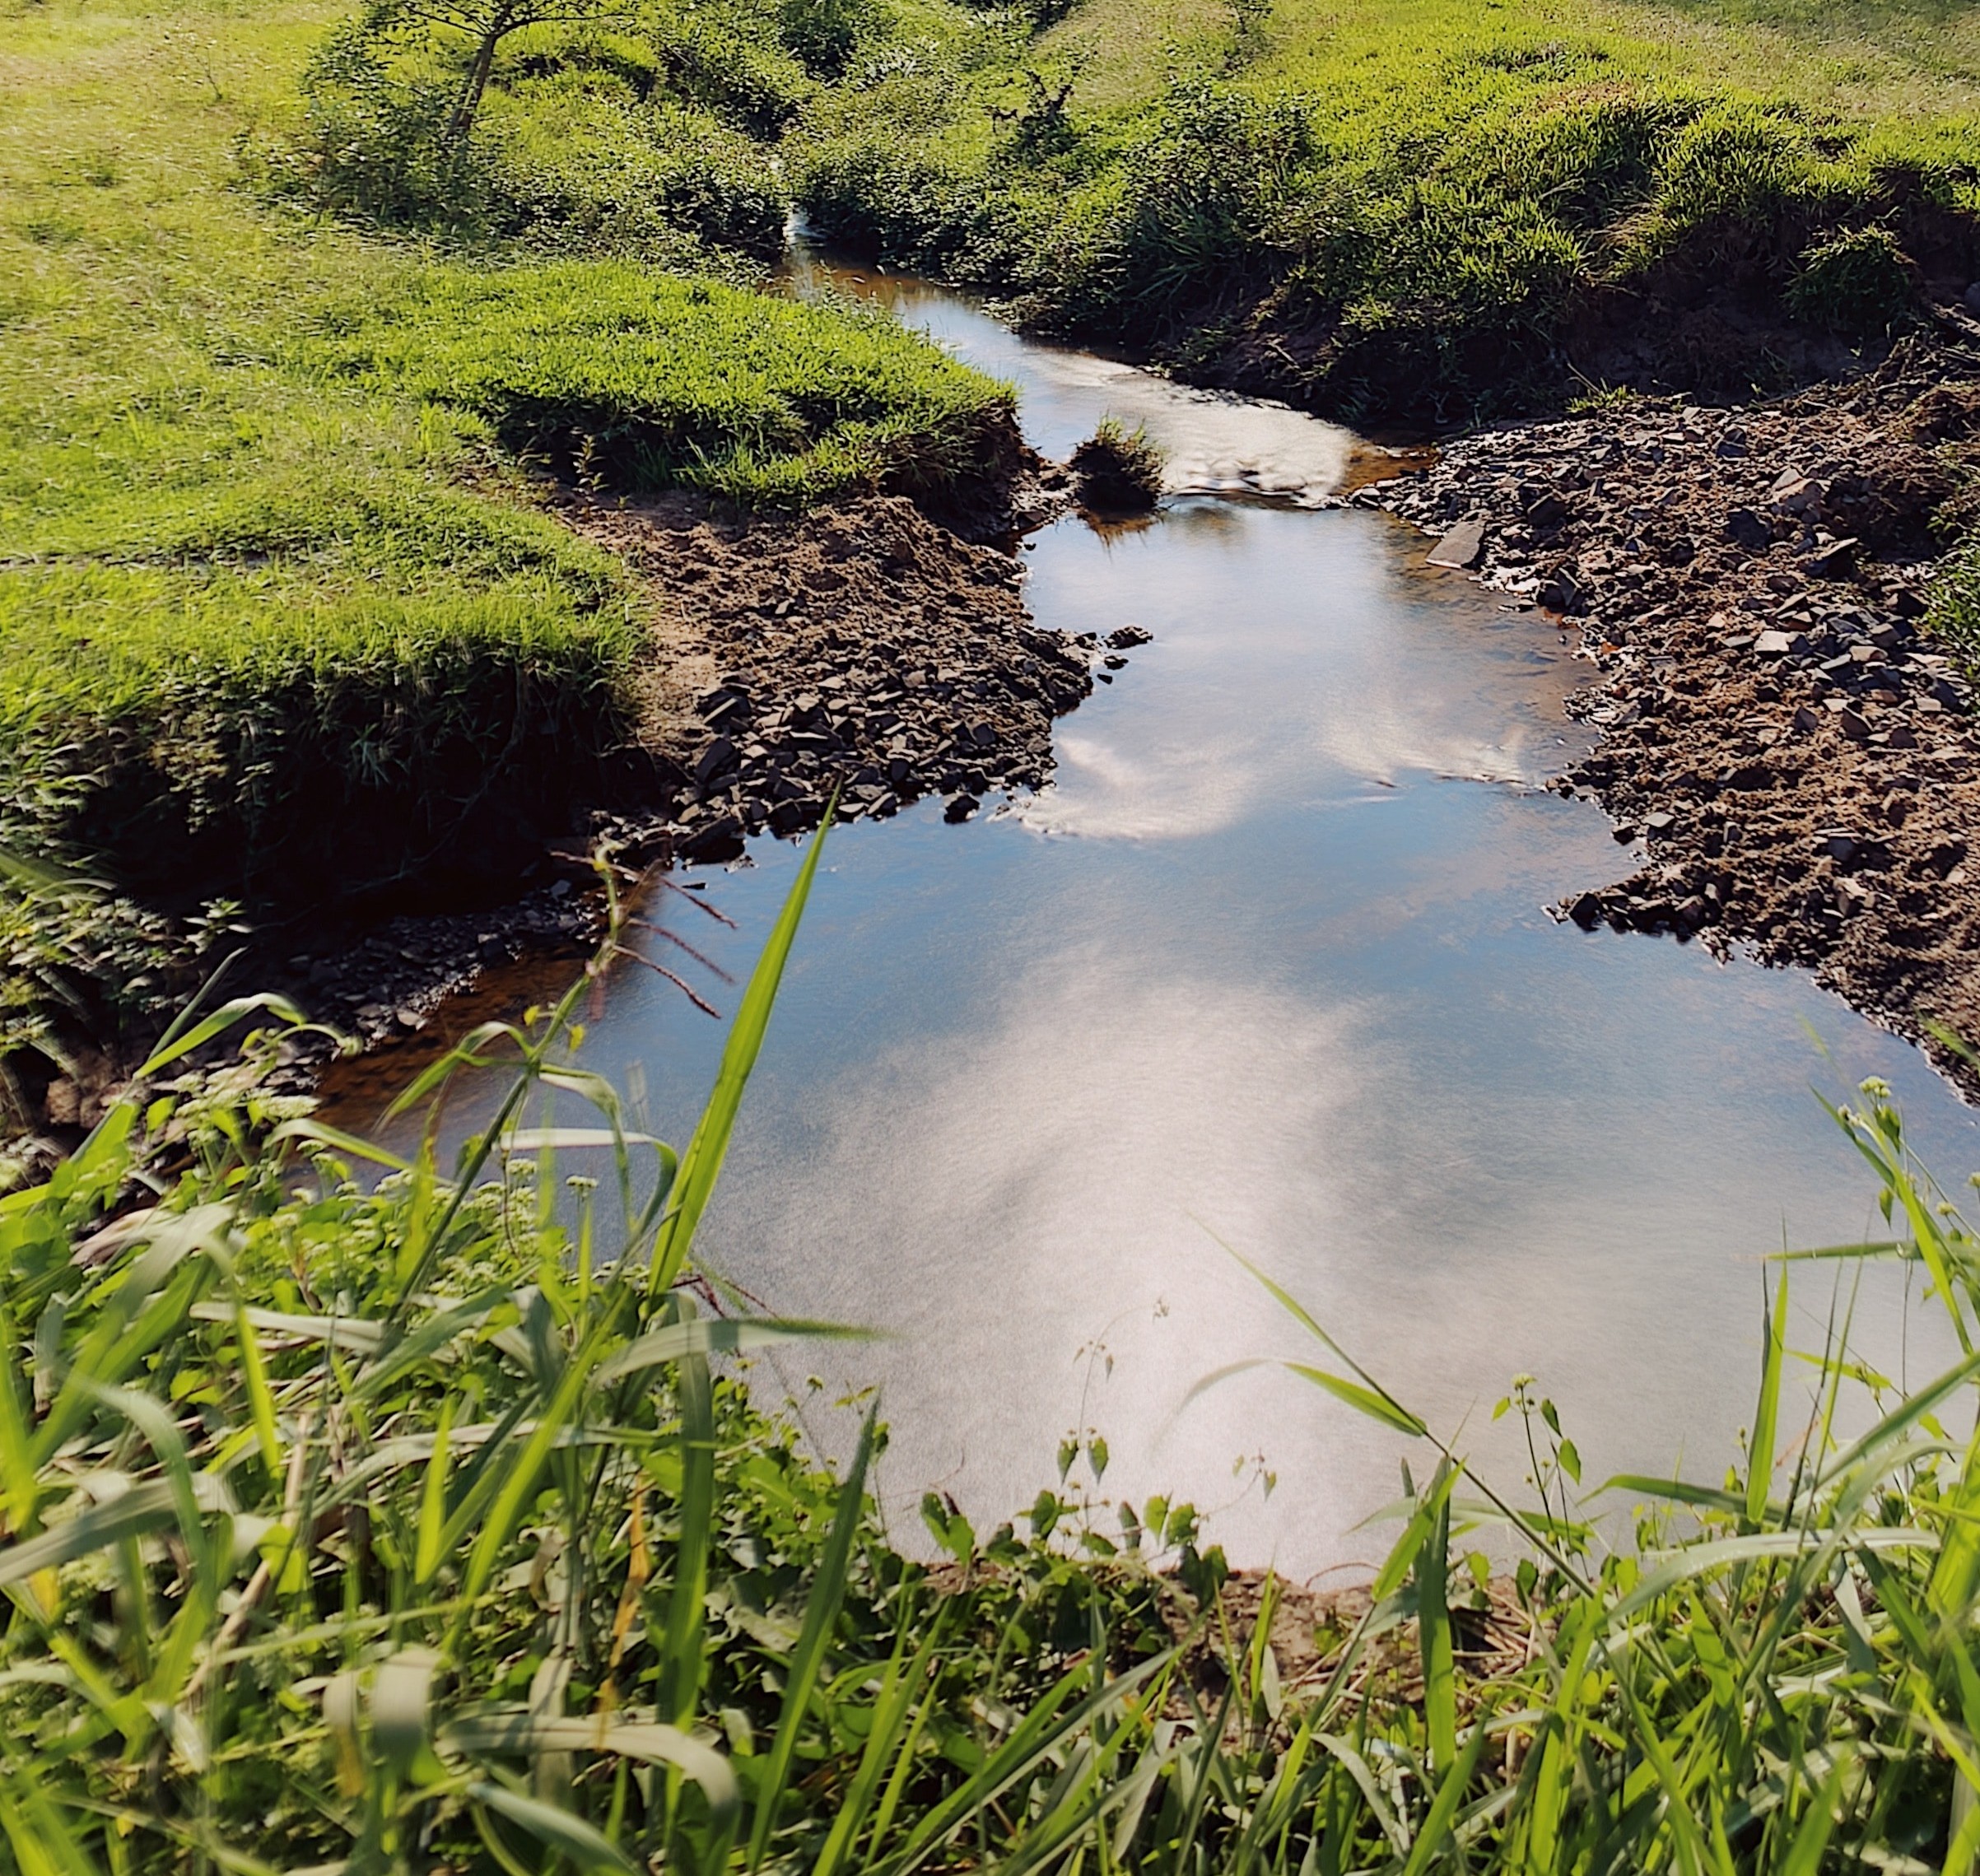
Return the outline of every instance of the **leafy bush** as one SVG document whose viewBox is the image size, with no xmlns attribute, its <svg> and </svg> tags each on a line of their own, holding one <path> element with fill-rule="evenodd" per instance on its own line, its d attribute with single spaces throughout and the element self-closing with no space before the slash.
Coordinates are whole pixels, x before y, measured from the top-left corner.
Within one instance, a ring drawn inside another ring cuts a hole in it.
<svg viewBox="0 0 1980 1876">
<path fill-rule="evenodd" d="M 482 240 L 523 239 L 543 248 L 633 254 L 650 262 L 692 264 L 699 246 L 769 256 L 780 249 L 789 198 L 752 135 L 790 115 L 801 72 L 770 53 L 744 55 L 744 42 L 673 30 L 647 40 L 534 27 L 512 35 L 468 129 L 456 128 L 461 81 L 422 40 L 406 40 L 365 19 L 340 26 L 313 58 L 302 81 L 303 122 L 291 136 L 244 145 L 245 170 L 266 193 L 301 198 L 372 227 L 418 227 Z"/>
<path fill-rule="evenodd" d="M 486 186 L 467 150 L 449 140 L 445 128 L 458 95 L 458 81 L 436 72 L 398 72 L 385 49 L 360 21 L 336 27 L 306 65 L 300 81 L 304 122 L 291 138 L 243 141 L 241 157 L 250 178 L 270 195 L 300 197 L 367 226 L 410 226 L 461 230 L 479 228 L 489 213 Z"/>
<path fill-rule="evenodd" d="M 681 102 L 707 112 L 724 123 L 762 141 L 775 140 L 794 119 L 816 87 L 804 65 L 773 35 L 757 36 L 696 12 L 683 17 L 669 16 L 653 28 L 652 44 L 669 87 Z"/>
<path fill-rule="evenodd" d="M 846 72 L 861 44 L 880 30 L 883 16 L 878 0 L 777 0 L 778 32 L 785 47 L 814 78 L 834 79 Z"/>
<path fill-rule="evenodd" d="M 706 250 L 733 249 L 762 260 L 780 253 L 790 202 L 780 179 L 748 137 L 662 95 L 642 104 L 628 95 L 600 95 L 575 74 L 495 95 L 486 111 L 477 156 L 486 192 L 486 230 L 537 248 L 582 254 L 610 254 L 692 268 Z"/>
</svg>

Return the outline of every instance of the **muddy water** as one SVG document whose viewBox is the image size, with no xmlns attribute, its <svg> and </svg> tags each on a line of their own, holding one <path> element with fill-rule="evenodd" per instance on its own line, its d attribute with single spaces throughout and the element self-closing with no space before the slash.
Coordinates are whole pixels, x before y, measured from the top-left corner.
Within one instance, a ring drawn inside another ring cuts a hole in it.
<svg viewBox="0 0 1980 1876">
<path fill-rule="evenodd" d="M 1698 947 L 1554 924 L 1544 902 L 1631 869 L 1598 811 L 1540 789 L 1577 746 L 1560 705 L 1581 674 L 1548 623 L 1423 565 L 1423 543 L 1379 516 L 1307 509 L 1344 469 L 1349 439 L 1302 417 L 1195 397 L 1101 361 L 1037 350 L 939 295 L 893 289 L 898 311 L 1022 388 L 1027 433 L 1060 454 L 1111 409 L 1164 436 L 1181 490 L 1151 526 L 1104 538 L 1072 519 L 1030 543 L 1027 601 L 1041 622 L 1079 631 L 1140 624 L 1156 637 L 1059 729 L 1057 785 L 970 825 L 945 825 L 939 804 L 834 833 L 703 1244 L 713 1261 L 774 1309 L 881 1328 L 889 1340 L 800 1352 L 773 1371 L 828 1445 L 846 1437 L 833 1395 L 878 1385 L 894 1433 L 881 1481 L 911 1542 L 920 1491 L 942 1484 L 980 1521 L 1009 1515 L 1052 1478 L 1059 1436 L 1091 1424 L 1111 1443 L 1110 1490 L 1193 1497 L 1234 1558 L 1310 1572 L 1373 1554 L 1380 1539 L 1354 1527 L 1392 1497 L 1405 1444 L 1282 1375 L 1256 1371 L 1190 1399 L 1197 1380 L 1246 1357 L 1312 1352 L 1218 1239 L 1291 1287 L 1369 1369 L 1516 1487 L 1523 1461 L 1489 1409 L 1515 1371 L 1533 1371 L 1559 1402 L 1593 1478 L 1619 1469 L 1721 1473 L 1750 1410 L 1765 1253 L 1858 1236 L 1875 1223 L 1866 1182 L 1813 1096 L 1879 1073 L 1900 1091 L 1921 1144 L 1950 1177 L 1980 1165 L 1974 1121 L 1917 1056 L 1797 975 L 1716 962 Z M 585 1059 L 640 1091 L 658 1129 L 683 1138 L 711 1078 L 723 1032 L 650 972 L 624 971 L 594 1013 Z M 799 857 L 767 839 L 706 889 L 738 925 L 714 948 L 738 973 L 755 956 Z M 1892 1274 L 1858 1301 L 1859 1341 L 1878 1361 L 1921 1372 L 1943 1346 Z M 1811 1278 L 1800 1293 L 1796 1334 L 1818 1342 L 1830 1292 Z M 1279 1480 L 1270 1498 L 1241 1462 L 1261 1456 Z M 1255 489 L 1287 497 L 1276 505 L 1201 491 Z"/>
</svg>

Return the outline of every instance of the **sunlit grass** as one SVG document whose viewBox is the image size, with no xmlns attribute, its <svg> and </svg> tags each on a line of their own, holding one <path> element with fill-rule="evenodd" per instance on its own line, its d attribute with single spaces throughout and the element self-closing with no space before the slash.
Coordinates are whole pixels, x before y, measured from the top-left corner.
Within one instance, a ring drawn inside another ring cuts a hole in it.
<svg viewBox="0 0 1980 1876">
<path fill-rule="evenodd" d="M 318 900 L 460 857 L 448 843 L 477 803 L 541 795 L 553 816 L 640 733 L 637 682 L 654 600 L 613 557 L 573 538 L 543 502 L 541 471 L 792 505 L 886 484 L 932 491 L 978 472 L 986 426 L 1008 421 L 1009 393 L 891 325 L 583 255 L 597 228 L 448 246 L 418 230 L 366 231 L 263 185 L 304 111 L 299 77 L 342 9 L 326 0 L 244 13 L 198 0 L 150 12 L 57 1 L 0 16 L 0 849 L 107 877 L 182 915 L 199 898 Z M 12 904 L 0 1050 L 140 1014 L 170 975 L 167 942 L 144 971 L 105 932 L 162 933 L 148 912 L 71 886 L 56 913 Z M 490 103 L 491 163 L 554 221 L 568 206 L 559 151 L 580 134 L 636 139 L 630 110 L 578 74 L 503 91 Z M 752 178 L 751 226 L 780 228 L 783 187 L 745 134 L 677 111 L 650 123 L 688 192 L 663 258 L 695 259 L 695 138 Z M 668 206 L 677 175 L 592 174 L 594 210 L 627 188 Z M 761 89 L 794 81 L 765 53 Z"/>
<path fill-rule="evenodd" d="M 814 100 L 797 143 L 799 195 L 825 230 L 889 259 L 993 288 L 1045 329 L 1150 346 L 1183 365 L 1213 363 L 1260 321 L 1256 365 L 1271 385 L 1342 413 L 1528 407 L 1548 394 L 1547 370 L 1580 307 L 1606 291 L 1670 286 L 1679 300 L 1717 291 L 1751 313 L 1790 315 L 1799 277 L 1825 241 L 1884 228 L 1940 268 L 1979 268 L 1979 33 L 1970 7 L 1752 10 L 1563 0 L 1516 7 L 1481 0 L 1281 0 L 1265 8 L 1206 0 L 1086 0 L 1042 31 L 1000 39 L 969 10 L 929 6 L 922 51 L 881 83 Z"/>
</svg>

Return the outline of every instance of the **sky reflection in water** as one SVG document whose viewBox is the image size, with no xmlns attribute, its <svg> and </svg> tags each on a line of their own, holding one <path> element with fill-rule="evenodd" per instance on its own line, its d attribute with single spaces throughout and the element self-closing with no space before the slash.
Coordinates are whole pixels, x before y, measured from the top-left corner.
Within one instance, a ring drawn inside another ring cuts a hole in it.
<svg viewBox="0 0 1980 1876">
<path fill-rule="evenodd" d="M 1392 1497 L 1405 1443 L 1284 1376 L 1257 1372 L 1185 1403 L 1198 1380 L 1246 1356 L 1312 1352 L 1216 1239 L 1269 1268 L 1384 1382 L 1516 1485 L 1524 1463 L 1488 1410 L 1515 1371 L 1534 1371 L 1559 1401 L 1593 1479 L 1621 1469 L 1721 1473 L 1751 1407 L 1765 1253 L 1859 1235 L 1875 1223 L 1867 1182 L 1813 1096 L 1876 1072 L 1898 1086 L 1919 1141 L 1949 1180 L 1980 1164 L 1973 1120 L 1914 1054 L 1795 975 L 1718 965 L 1698 947 L 1556 926 L 1543 903 L 1630 869 L 1598 811 L 1539 790 L 1577 747 L 1559 703 L 1582 675 L 1545 622 L 1420 565 L 1423 543 L 1378 516 L 1186 500 L 1151 528 L 1105 538 L 1069 520 L 1036 540 L 1027 598 L 1043 624 L 1101 632 L 1133 621 L 1157 637 L 1060 728 L 1059 785 L 991 819 L 949 827 L 935 805 L 834 834 L 703 1243 L 720 1266 L 777 1310 L 873 1325 L 891 1338 L 780 1357 L 784 1383 L 880 1384 L 894 1439 L 881 1476 L 908 1542 L 923 1487 L 944 1483 L 981 1524 L 1011 1514 L 1052 1478 L 1057 1437 L 1082 1420 L 1107 1435 L 1115 1492 L 1194 1497 L 1234 1558 L 1311 1572 L 1380 1550 L 1355 1524 Z M 1030 348 L 950 301 L 910 305 L 990 369 L 1023 380 L 1027 433 L 1060 454 L 1107 408 L 1189 433 L 1200 407 L 1154 381 Z M 683 1138 L 711 1078 L 721 1034 L 649 972 L 618 976 L 585 1045 L 588 1065 L 622 1078 L 637 1067 L 658 1130 Z M 1220 407 L 1218 459 L 1260 478 L 1334 477 L 1346 454 L 1342 433 L 1277 412 L 1251 433 Z M 739 923 L 719 956 L 746 971 L 791 880 L 795 850 L 761 840 L 748 869 L 709 875 L 709 896 Z M 1945 1352 L 1922 1306 L 1906 1340 L 1896 1272 L 1857 1305 L 1860 1340 L 1878 1360 L 1922 1371 Z M 1830 1291 L 1812 1275 L 1799 1286 L 1796 1334 L 1819 1341 Z M 1243 1455 L 1264 1455 L 1281 1483 L 1228 1504 Z M 848 1420 L 816 1400 L 804 1412 L 828 1445 L 843 1444 Z"/>
</svg>

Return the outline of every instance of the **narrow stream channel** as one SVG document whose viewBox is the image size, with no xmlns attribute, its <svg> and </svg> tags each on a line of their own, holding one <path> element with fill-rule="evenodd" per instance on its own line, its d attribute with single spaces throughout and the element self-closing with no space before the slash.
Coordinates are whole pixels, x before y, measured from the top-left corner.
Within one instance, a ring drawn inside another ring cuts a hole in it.
<svg viewBox="0 0 1980 1876">
<path fill-rule="evenodd" d="M 1525 1462 L 1491 1404 L 1526 1370 L 1558 1399 L 1593 1480 L 1620 1469 L 1721 1474 L 1752 1407 L 1766 1253 L 1861 1236 L 1876 1225 L 1867 1176 L 1814 1097 L 1880 1074 L 1898 1091 L 1917 1140 L 1950 1184 L 1980 1164 L 1975 1120 L 1917 1054 L 1795 974 L 1717 962 L 1699 947 L 1555 924 L 1544 903 L 1632 870 L 1598 810 L 1541 789 L 1580 745 L 1561 702 L 1586 675 L 1548 621 L 1423 563 L 1426 543 L 1382 516 L 1310 507 L 1344 472 L 1352 439 L 1294 412 L 1201 396 L 1100 360 L 1038 347 L 925 286 L 862 283 L 968 360 L 1018 384 L 1029 437 L 1060 458 L 1108 412 L 1144 423 L 1170 447 L 1177 492 L 1148 526 L 1104 534 L 1069 518 L 1027 542 L 1027 603 L 1041 624 L 1076 631 L 1141 625 L 1155 638 L 1058 729 L 1056 785 L 971 824 L 945 825 L 939 802 L 834 833 L 702 1245 L 720 1269 L 776 1310 L 871 1325 L 888 1340 L 804 1348 L 774 1365 L 824 1444 L 846 1441 L 834 1395 L 877 1384 L 893 1435 L 880 1481 L 911 1544 L 922 1489 L 943 1485 L 985 1529 L 1053 1482 L 1057 1440 L 1077 1423 L 1106 1436 L 1109 1492 L 1193 1497 L 1233 1559 L 1307 1573 L 1378 1554 L 1382 1539 L 1354 1527 L 1393 1496 L 1405 1443 L 1288 1377 L 1260 1371 L 1187 1400 L 1197 1380 L 1247 1356 L 1316 1354 L 1215 1239 L 1253 1259 L 1299 1296 L 1358 1358 L 1516 1489 Z M 587 1034 L 586 1064 L 641 1089 L 655 1130 L 683 1140 L 712 1078 L 723 1031 L 649 972 L 617 975 Z M 715 953 L 745 973 L 790 884 L 799 850 L 764 838 L 740 868 L 707 873 L 708 896 L 738 923 Z M 1858 1345 L 1894 1372 L 1926 1373 L 1945 1351 L 1931 1311 L 1882 1269 L 1857 1304 Z M 1815 1273 L 1801 1282 L 1793 1335 L 1818 1344 L 1832 1291 Z M 1233 1466 L 1256 1455 L 1279 1476 L 1270 1498 Z"/>
</svg>

